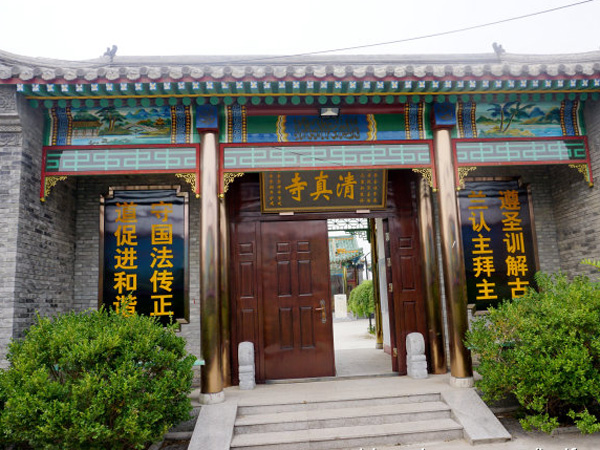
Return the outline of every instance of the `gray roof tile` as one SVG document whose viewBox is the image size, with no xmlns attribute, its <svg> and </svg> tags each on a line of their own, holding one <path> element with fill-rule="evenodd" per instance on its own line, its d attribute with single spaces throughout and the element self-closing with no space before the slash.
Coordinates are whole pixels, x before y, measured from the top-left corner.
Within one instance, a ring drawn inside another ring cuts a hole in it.
<svg viewBox="0 0 600 450">
<path fill-rule="evenodd" d="M 0 51 L 0 81 L 15 83 L 24 82 L 56 83 L 78 81 L 84 83 L 121 80 L 131 82 L 148 80 L 161 81 L 193 80 L 246 81 L 271 79 L 276 80 L 327 79 L 342 80 L 381 79 L 410 77 L 423 78 L 430 77 L 442 79 L 448 77 L 535 77 L 582 76 L 591 77 L 600 73 L 600 52 L 556 55 L 477 54 L 469 55 L 372 55 L 350 56 L 187 56 L 152 57 L 115 57 L 112 63 L 107 57 L 84 61 L 68 61 L 26 57 Z"/>
</svg>

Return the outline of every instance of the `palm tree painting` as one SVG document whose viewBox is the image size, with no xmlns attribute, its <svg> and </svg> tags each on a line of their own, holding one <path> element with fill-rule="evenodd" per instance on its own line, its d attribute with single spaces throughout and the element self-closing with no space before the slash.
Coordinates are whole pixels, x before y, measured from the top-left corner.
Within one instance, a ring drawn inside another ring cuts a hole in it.
<svg viewBox="0 0 600 450">
<path fill-rule="evenodd" d="M 503 131 L 505 133 L 507 132 L 513 122 L 514 118 L 521 119 L 530 117 L 527 113 L 532 108 L 536 105 L 534 104 L 521 105 L 521 103 L 517 101 L 518 102 L 510 102 L 505 104 L 505 108 L 510 116 L 507 124 Z"/>
<path fill-rule="evenodd" d="M 477 135 L 481 137 L 546 137 L 563 135 L 560 103 L 550 102 L 524 103 L 517 101 L 512 101 L 505 103 L 481 103 L 477 105 L 476 118 Z"/>
<path fill-rule="evenodd" d="M 534 136 L 529 130 L 521 128 L 517 129 L 510 129 L 513 124 L 520 123 L 525 119 L 530 119 L 532 110 L 537 105 L 533 104 L 522 104 L 518 101 L 511 101 L 513 102 L 489 104 L 487 109 L 490 117 L 481 116 L 477 121 L 480 126 L 481 124 L 494 125 L 480 134 L 487 136 Z"/>
<path fill-rule="evenodd" d="M 490 117 L 495 118 L 500 117 L 500 123 L 498 127 L 498 131 L 502 130 L 504 126 L 504 120 L 505 114 L 504 109 L 504 105 L 503 105 L 496 103 L 495 104 L 491 104 L 491 107 L 486 110 L 490 112 Z"/>
</svg>

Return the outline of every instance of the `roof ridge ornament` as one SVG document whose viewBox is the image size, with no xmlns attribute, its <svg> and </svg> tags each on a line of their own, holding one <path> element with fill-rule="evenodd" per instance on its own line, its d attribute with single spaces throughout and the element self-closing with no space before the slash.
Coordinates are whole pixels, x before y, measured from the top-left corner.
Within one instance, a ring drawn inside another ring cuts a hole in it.
<svg viewBox="0 0 600 450">
<path fill-rule="evenodd" d="M 113 48 L 107 47 L 107 49 L 103 55 L 103 57 L 107 57 L 112 64 L 118 48 L 115 44 L 111 47 Z"/>
<path fill-rule="evenodd" d="M 495 53 L 499 60 L 501 59 L 501 58 L 506 52 L 501 44 L 494 42 L 492 46 Z"/>
</svg>

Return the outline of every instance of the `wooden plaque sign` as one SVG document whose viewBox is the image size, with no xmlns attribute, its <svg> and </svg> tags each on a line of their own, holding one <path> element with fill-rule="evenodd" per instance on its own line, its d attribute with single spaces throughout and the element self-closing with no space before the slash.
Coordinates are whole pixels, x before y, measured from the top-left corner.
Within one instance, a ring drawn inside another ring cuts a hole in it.
<svg viewBox="0 0 600 450">
<path fill-rule="evenodd" d="M 384 209 L 386 205 L 387 173 L 385 169 L 361 169 L 359 170 L 315 170 L 262 172 L 261 177 L 261 199 L 262 211 L 266 213 L 295 212 L 336 211 Z"/>
</svg>

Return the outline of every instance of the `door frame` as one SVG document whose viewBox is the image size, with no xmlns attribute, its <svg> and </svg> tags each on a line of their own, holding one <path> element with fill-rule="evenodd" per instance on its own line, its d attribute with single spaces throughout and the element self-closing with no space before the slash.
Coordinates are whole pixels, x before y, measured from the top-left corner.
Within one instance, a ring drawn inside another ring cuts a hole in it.
<svg viewBox="0 0 600 450">
<path fill-rule="evenodd" d="M 231 362 L 232 384 L 238 384 L 238 367 L 237 346 L 241 339 L 249 340 L 255 344 L 256 381 L 260 383 L 265 382 L 264 349 L 264 336 L 262 323 L 264 319 L 263 298 L 263 290 L 259 271 L 262 266 L 261 241 L 260 227 L 263 222 L 278 221 L 297 221 L 334 218 L 372 218 L 393 219 L 397 215 L 399 208 L 398 197 L 403 187 L 410 184 L 410 207 L 413 214 L 411 219 L 414 224 L 414 239 L 420 244 L 418 209 L 416 200 L 418 176 L 409 170 L 403 169 L 388 172 L 388 206 L 386 210 L 366 213 L 333 212 L 313 213 L 302 213 L 286 216 L 260 213 L 260 191 L 257 173 L 246 174 L 230 187 L 228 195 L 228 209 L 230 241 L 230 256 L 229 277 L 231 289 Z M 399 342 L 411 331 L 404 330 L 405 320 L 400 315 L 401 295 L 398 291 L 402 284 L 400 280 L 394 278 L 388 262 L 386 269 L 387 282 L 392 284 L 394 292 L 388 292 L 392 369 L 402 375 L 406 374 L 406 354 L 400 350 L 406 347 Z M 244 226 L 246 238 L 252 237 L 253 254 L 249 257 L 254 270 L 252 276 L 254 287 L 252 307 L 241 314 L 255 317 L 240 320 L 239 301 L 240 258 L 235 252 L 241 243 L 236 230 Z M 420 298 L 417 306 L 420 317 L 417 331 L 421 332 L 425 338 L 427 355 L 429 352 L 427 320 L 425 316 L 425 290 L 420 285 Z M 419 261 L 419 271 L 424 264 L 419 250 L 415 253 Z M 252 325 L 243 330 L 244 325 L 240 324 L 244 320 Z M 422 278 L 418 273 L 415 281 L 422 284 Z M 252 327 L 251 334 L 247 329 Z"/>
</svg>

